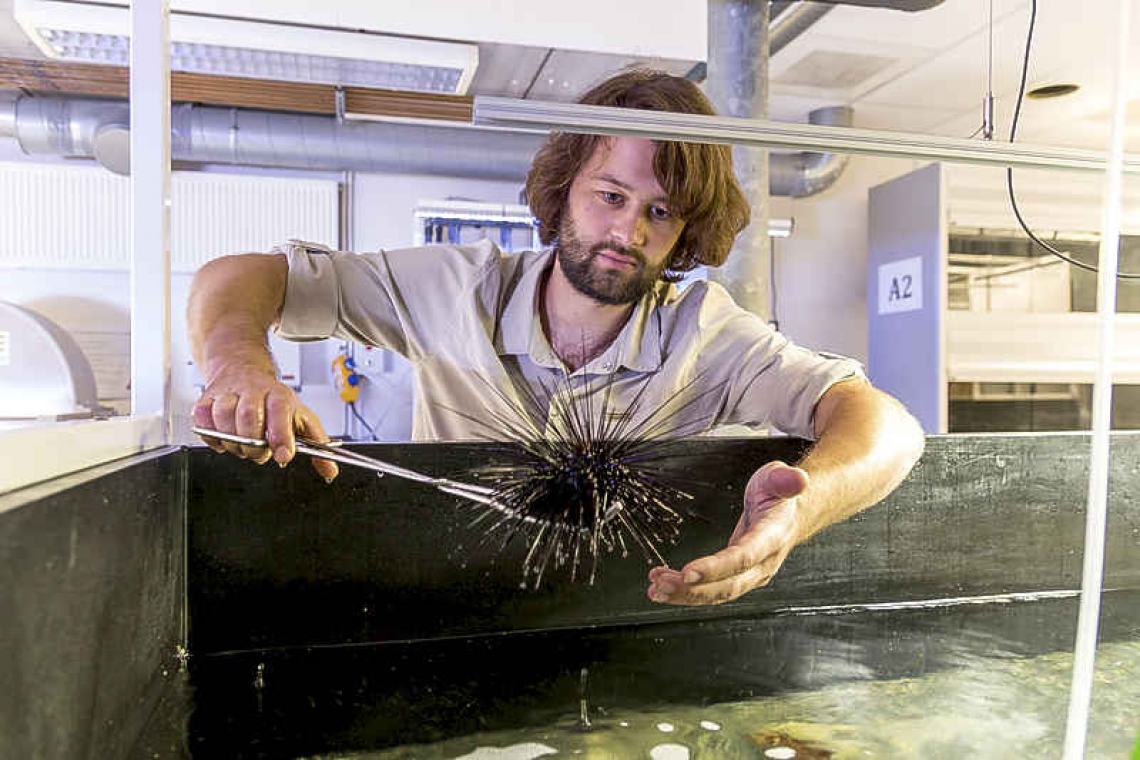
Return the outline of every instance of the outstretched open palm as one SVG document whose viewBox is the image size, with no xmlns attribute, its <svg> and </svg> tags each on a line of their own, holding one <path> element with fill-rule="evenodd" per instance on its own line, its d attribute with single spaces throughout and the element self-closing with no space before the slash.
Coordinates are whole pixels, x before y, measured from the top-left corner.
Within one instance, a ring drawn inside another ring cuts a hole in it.
<svg viewBox="0 0 1140 760">
<path fill-rule="evenodd" d="M 717 604 L 729 601 L 770 582 L 793 547 L 802 539 L 797 497 L 808 487 L 809 477 L 804 470 L 774 460 L 756 471 L 746 486 L 742 514 L 725 548 L 715 554 L 690 561 L 680 571 L 658 566 L 650 570 L 648 596 L 655 601 L 683 605 Z"/>
</svg>

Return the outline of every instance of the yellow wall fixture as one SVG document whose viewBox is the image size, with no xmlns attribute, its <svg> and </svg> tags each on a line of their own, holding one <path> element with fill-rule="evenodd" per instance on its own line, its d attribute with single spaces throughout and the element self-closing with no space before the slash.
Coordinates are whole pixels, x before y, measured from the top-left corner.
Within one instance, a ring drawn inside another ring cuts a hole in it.
<svg viewBox="0 0 1140 760">
<path fill-rule="evenodd" d="M 341 400 L 347 403 L 352 403 L 358 400 L 359 394 L 360 375 L 355 370 L 355 363 L 353 359 L 343 354 L 339 354 L 333 362 L 334 376 L 336 386 Z"/>
</svg>

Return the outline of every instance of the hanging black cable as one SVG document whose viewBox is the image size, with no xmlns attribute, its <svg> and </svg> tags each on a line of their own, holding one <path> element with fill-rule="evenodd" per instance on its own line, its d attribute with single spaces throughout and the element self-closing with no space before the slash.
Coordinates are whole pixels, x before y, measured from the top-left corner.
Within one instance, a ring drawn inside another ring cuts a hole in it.
<svg viewBox="0 0 1140 760">
<path fill-rule="evenodd" d="M 1058 250 L 1036 236 L 1023 219 L 1017 204 L 1013 187 L 1012 168 L 1007 168 L 1007 188 L 1013 212 L 1022 228 L 1032 241 L 1057 257 L 1081 269 L 1092 272 L 1098 272 L 1097 267 L 1078 261 L 1066 253 Z M 1009 141 L 1014 142 L 1021 107 L 1025 90 L 1030 52 L 1037 11 L 1037 1 L 1031 0 L 1031 16 L 1025 49 L 1019 91 L 1011 125 Z M 1140 279 L 1140 273 L 1117 272 L 1116 277 L 1123 279 Z"/>
</svg>

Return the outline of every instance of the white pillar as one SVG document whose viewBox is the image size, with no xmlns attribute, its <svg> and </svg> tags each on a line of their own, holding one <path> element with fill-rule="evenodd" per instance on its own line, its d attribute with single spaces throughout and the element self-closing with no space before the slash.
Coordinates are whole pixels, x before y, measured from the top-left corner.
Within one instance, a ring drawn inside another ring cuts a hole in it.
<svg viewBox="0 0 1140 760">
<path fill-rule="evenodd" d="M 170 279 L 169 219 L 170 211 L 170 80 L 169 57 L 169 0 L 132 0 L 131 7 L 130 83 L 130 155 L 132 200 L 131 323 L 131 386 L 132 414 L 136 416 L 159 415 L 162 420 L 162 445 L 171 440 Z"/>
</svg>

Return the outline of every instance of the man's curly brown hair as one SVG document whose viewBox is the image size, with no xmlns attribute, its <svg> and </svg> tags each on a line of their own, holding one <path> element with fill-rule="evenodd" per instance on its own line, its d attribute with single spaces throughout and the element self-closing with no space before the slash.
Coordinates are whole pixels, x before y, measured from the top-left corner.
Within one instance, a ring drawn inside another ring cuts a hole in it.
<svg viewBox="0 0 1140 760">
<path fill-rule="evenodd" d="M 673 280 L 699 265 L 718 266 L 727 259 L 736 235 L 749 223 L 750 209 L 733 172 L 731 150 L 729 146 L 668 141 L 658 141 L 654 159 L 654 175 L 668 197 L 671 212 L 686 222 L 665 269 L 662 279 Z M 526 181 L 526 195 L 531 210 L 538 221 L 541 243 L 551 245 L 557 238 L 572 181 L 606 136 L 562 132 L 551 134 L 536 155 Z M 655 70 L 633 70 L 614 76 L 591 89 L 578 100 L 581 104 L 712 115 L 716 113 L 707 99 L 692 81 Z"/>
</svg>

